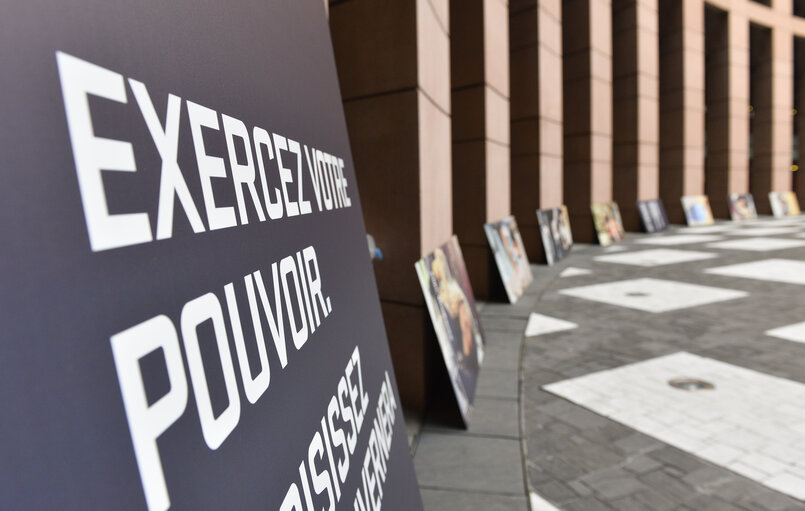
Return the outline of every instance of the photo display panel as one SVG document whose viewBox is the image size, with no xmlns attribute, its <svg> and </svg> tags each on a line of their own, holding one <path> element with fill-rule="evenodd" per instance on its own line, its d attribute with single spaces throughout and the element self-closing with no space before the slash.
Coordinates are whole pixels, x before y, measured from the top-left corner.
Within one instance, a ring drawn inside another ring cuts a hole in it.
<svg viewBox="0 0 805 511">
<path fill-rule="evenodd" d="M 697 196 L 683 196 L 681 200 L 686 219 L 687 225 L 690 226 L 713 225 L 714 221 L 708 196 L 699 195 Z"/>
<path fill-rule="evenodd" d="M 601 203 L 591 204 L 591 209 L 593 220 L 600 246 L 607 246 L 615 242 L 623 241 L 625 233 L 618 205 L 614 202 L 609 203 Z"/>
<path fill-rule="evenodd" d="M 510 303 L 515 303 L 524 293 L 533 280 L 533 276 L 516 220 L 512 215 L 499 221 L 485 224 L 484 230 L 495 258 L 496 264 Z"/>
<path fill-rule="evenodd" d="M 757 219 L 758 216 L 752 193 L 747 193 L 745 194 L 733 194 L 729 195 L 728 200 L 730 215 L 732 221 L 737 221 Z"/>
<path fill-rule="evenodd" d="M 0 402 L 4 411 L 0 427 L 0 509 L 244 509 L 311 511 L 315 509 L 422 509 L 370 260 L 324 6 L 320 0 L 123 2 L 106 0 L 27 0 L 0 4 L 0 92 L 4 113 L 0 119 L 2 240 L 0 312 Z"/>
<path fill-rule="evenodd" d="M 479 371 L 483 362 L 485 341 L 478 315 L 475 301 L 458 238 L 454 235 L 450 240 L 442 245 L 433 252 L 414 264 L 454 393 L 465 427 L 469 426 Z"/>
<path fill-rule="evenodd" d="M 573 244 L 572 232 L 570 226 L 570 221 L 567 207 L 563 205 L 561 207 L 539 210 L 536 213 L 540 229 L 540 234 L 545 252 L 548 265 L 552 265 L 557 262 L 563 259 L 569 254 Z"/>
<path fill-rule="evenodd" d="M 637 206 L 644 228 L 647 233 L 652 233 L 666 231 L 669 227 L 669 223 L 662 199 L 653 199 L 651 200 L 637 201 Z"/>
<path fill-rule="evenodd" d="M 796 194 L 791 191 L 786 192 L 769 192 L 769 199 L 774 217 L 797 216 L 801 214 L 798 200 Z"/>
</svg>

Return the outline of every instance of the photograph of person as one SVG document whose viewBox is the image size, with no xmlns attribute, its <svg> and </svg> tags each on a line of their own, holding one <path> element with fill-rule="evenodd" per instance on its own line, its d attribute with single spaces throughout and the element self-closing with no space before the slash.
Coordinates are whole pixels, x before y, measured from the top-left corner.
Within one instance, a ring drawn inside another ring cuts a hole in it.
<svg viewBox="0 0 805 511">
<path fill-rule="evenodd" d="M 620 214 L 619 209 L 616 203 L 591 204 L 591 209 L 595 228 L 598 236 L 600 246 L 607 246 L 615 242 L 622 241 L 625 235 Z"/>
<path fill-rule="evenodd" d="M 573 244 L 573 239 L 568 210 L 566 206 L 562 205 L 559 209 L 559 229 L 562 247 L 566 253 L 569 252 Z"/>
<path fill-rule="evenodd" d="M 483 225 L 484 229 L 496 262 L 505 289 L 510 302 L 515 303 L 532 281 L 533 277 L 522 239 L 516 221 L 512 215 L 499 221 Z"/>
<path fill-rule="evenodd" d="M 652 199 L 654 200 L 637 201 L 637 206 L 645 231 L 649 233 L 659 232 L 667 230 L 669 225 L 664 207 L 660 199 Z"/>
<path fill-rule="evenodd" d="M 657 199 L 648 201 L 648 206 L 650 215 L 653 219 L 655 228 L 655 232 L 666 231 L 669 227 L 669 223 L 665 209 L 661 199 Z"/>
<path fill-rule="evenodd" d="M 796 194 L 792 191 L 783 193 L 783 201 L 786 206 L 786 211 L 788 216 L 796 216 L 801 214 L 800 208 Z"/>
<path fill-rule="evenodd" d="M 567 256 L 572 246 L 572 233 L 570 227 L 569 217 L 565 206 L 554 208 L 536 211 L 543 245 L 545 251 L 547 264 L 551 265 Z"/>
<path fill-rule="evenodd" d="M 637 201 L 637 206 L 645 231 L 649 233 L 657 232 L 657 228 L 655 224 L 654 218 L 649 210 L 648 201 Z"/>
<path fill-rule="evenodd" d="M 699 196 L 683 196 L 681 200 L 685 214 L 688 226 L 711 225 L 714 221 L 708 197 L 701 195 Z"/>
<path fill-rule="evenodd" d="M 477 315 L 476 307 L 457 237 L 453 236 L 450 241 L 438 248 L 431 254 L 419 260 L 415 265 L 432 322 L 465 425 L 469 424 L 470 408 L 474 398 L 479 369 L 483 361 L 484 347 L 483 335 Z"/>
<path fill-rule="evenodd" d="M 769 198 L 773 214 L 775 217 L 796 216 L 800 214 L 800 209 L 797 197 L 794 192 L 769 192 Z"/>
<path fill-rule="evenodd" d="M 552 210 L 538 210 L 537 215 L 540 231 L 540 235 L 545 253 L 546 261 L 549 266 L 553 264 L 560 259 L 557 249 L 553 241 L 553 236 L 551 230 L 551 214 Z"/>
<path fill-rule="evenodd" d="M 752 194 L 731 194 L 728 201 L 731 220 L 736 221 L 748 220 L 757 218 L 757 214 L 755 205 Z"/>
</svg>

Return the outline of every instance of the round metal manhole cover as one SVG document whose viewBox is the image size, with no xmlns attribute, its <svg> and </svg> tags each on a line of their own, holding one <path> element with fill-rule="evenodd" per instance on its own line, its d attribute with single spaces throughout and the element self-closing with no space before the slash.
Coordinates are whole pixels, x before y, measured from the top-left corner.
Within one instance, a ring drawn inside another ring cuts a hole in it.
<svg viewBox="0 0 805 511">
<path fill-rule="evenodd" d="M 675 388 L 687 391 L 712 390 L 716 387 L 711 383 L 703 380 L 691 378 L 677 378 L 669 381 L 669 385 Z"/>
<path fill-rule="evenodd" d="M 625 295 L 632 297 L 645 297 L 649 296 L 649 294 L 644 292 L 629 292 Z"/>
</svg>

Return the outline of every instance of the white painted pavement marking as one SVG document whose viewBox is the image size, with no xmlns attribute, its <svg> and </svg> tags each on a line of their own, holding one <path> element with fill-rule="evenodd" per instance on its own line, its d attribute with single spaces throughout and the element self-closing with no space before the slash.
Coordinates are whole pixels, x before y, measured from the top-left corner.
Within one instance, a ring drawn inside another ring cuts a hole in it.
<svg viewBox="0 0 805 511">
<path fill-rule="evenodd" d="M 683 352 L 547 385 L 544 389 L 616 421 L 722 467 L 729 469 L 794 498 L 805 500 L 805 409 L 805 385 L 685 352 Z M 698 378 L 714 384 L 714 390 L 685 391 L 671 387 L 667 382 L 675 378 Z"/>
<path fill-rule="evenodd" d="M 707 248 L 714 248 L 753 251 L 769 251 L 794 248 L 805 246 L 805 241 L 777 238 L 768 238 L 759 237 L 755 238 L 737 239 L 708 244 Z"/>
<path fill-rule="evenodd" d="M 764 333 L 767 335 L 799 343 L 805 343 L 805 322 L 802 322 L 773 329 Z"/>
<path fill-rule="evenodd" d="M 786 259 L 767 259 L 748 263 L 744 263 L 706 269 L 705 273 L 730 276 L 785 283 L 805 285 L 805 262 L 796 260 Z"/>
<path fill-rule="evenodd" d="M 799 229 L 794 227 L 746 227 L 748 228 L 732 230 L 729 234 L 739 236 L 760 236 L 783 235 L 799 232 Z"/>
<path fill-rule="evenodd" d="M 764 226 L 773 227 L 793 225 L 797 225 L 802 224 L 805 220 L 805 216 L 797 216 L 793 217 L 785 217 L 779 218 L 769 217 L 765 217 L 755 220 L 745 222 L 745 224 L 755 226 Z"/>
<path fill-rule="evenodd" d="M 532 491 L 530 494 L 530 507 L 531 511 L 561 511 L 556 507 L 554 506 L 534 492 Z"/>
<path fill-rule="evenodd" d="M 725 239 L 721 236 L 702 234 L 674 234 L 676 235 L 660 236 L 654 236 L 640 239 L 635 242 L 639 244 L 660 245 L 677 245 L 699 243 L 715 241 Z"/>
<path fill-rule="evenodd" d="M 578 324 L 556 318 L 551 317 L 536 313 L 531 313 L 525 330 L 525 336 L 530 337 L 561 331 L 577 328 Z"/>
<path fill-rule="evenodd" d="M 651 278 L 642 278 L 559 290 L 559 294 L 655 313 L 659 313 L 749 296 L 746 292 L 692 284 Z"/>
<path fill-rule="evenodd" d="M 731 231 L 739 227 L 739 226 L 733 224 L 731 225 L 719 225 L 705 226 L 683 227 L 678 229 L 677 232 L 687 234 L 707 234 L 727 232 Z"/>
<path fill-rule="evenodd" d="M 595 261 L 648 267 L 709 259 L 719 257 L 713 253 L 693 251 L 687 251 L 671 249 L 651 249 L 641 251 L 610 255 L 599 256 L 594 258 Z"/>
<path fill-rule="evenodd" d="M 572 277 L 592 274 L 591 270 L 583 268 L 572 267 L 568 267 L 562 271 L 559 276 L 562 278 Z"/>
</svg>

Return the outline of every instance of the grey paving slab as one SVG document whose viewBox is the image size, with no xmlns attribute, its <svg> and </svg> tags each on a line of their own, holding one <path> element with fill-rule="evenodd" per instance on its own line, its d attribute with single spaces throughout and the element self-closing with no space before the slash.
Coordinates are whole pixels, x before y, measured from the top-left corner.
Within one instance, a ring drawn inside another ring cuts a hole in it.
<svg viewBox="0 0 805 511">
<path fill-rule="evenodd" d="M 502 495 L 462 491 L 439 490 L 423 488 L 421 492 L 425 510 L 430 511 L 522 511 L 528 509 L 527 499 L 523 496 Z"/>
<path fill-rule="evenodd" d="M 484 367 L 481 371 L 479 376 L 478 385 L 476 389 L 476 396 L 481 397 L 489 397 L 502 398 L 518 400 L 518 382 L 519 374 L 516 369 L 509 370 Z"/>
<path fill-rule="evenodd" d="M 512 371 L 517 371 L 519 368 L 521 349 L 519 342 L 517 345 L 512 344 L 508 345 L 488 343 L 485 348 L 483 369 L 500 369 Z"/>
<path fill-rule="evenodd" d="M 496 302 L 486 302 L 481 312 L 485 316 L 498 316 L 512 318 L 527 318 L 537 305 L 539 297 L 535 294 L 525 294 L 519 298 L 517 302 L 513 304 Z"/>
<path fill-rule="evenodd" d="M 481 435 L 507 437 L 514 439 L 520 439 L 518 402 L 516 400 L 495 398 L 477 397 L 474 402 L 470 418 L 470 424 L 466 431 L 457 431 L 446 426 L 440 425 L 426 424 L 424 431 L 450 432 L 454 434 Z"/>
<path fill-rule="evenodd" d="M 519 440 L 463 435 L 431 433 L 422 435 L 414 458 L 414 462 L 420 486 L 428 488 L 499 493 L 518 496 L 525 496 L 520 446 Z"/>
<path fill-rule="evenodd" d="M 611 511 L 616 508 L 611 507 L 603 502 L 594 497 L 587 497 L 576 500 L 566 503 L 563 508 L 568 511 Z"/>
<path fill-rule="evenodd" d="M 497 346 L 512 347 L 519 350 L 522 340 L 527 318 L 521 319 L 522 329 L 510 331 L 486 331 L 485 336 L 486 346 Z"/>
<path fill-rule="evenodd" d="M 485 332 L 507 332 L 522 333 L 525 325 L 524 318 L 503 316 L 499 315 L 491 315 L 481 314 L 480 319 L 481 326 Z"/>
<path fill-rule="evenodd" d="M 546 482 L 536 484 L 535 491 L 543 498 L 554 502 L 559 505 L 576 500 L 579 498 L 568 485 L 555 480 L 550 480 Z"/>
</svg>

